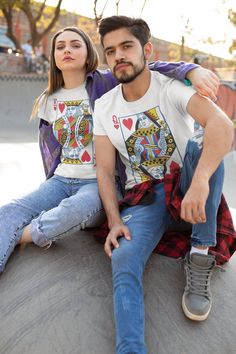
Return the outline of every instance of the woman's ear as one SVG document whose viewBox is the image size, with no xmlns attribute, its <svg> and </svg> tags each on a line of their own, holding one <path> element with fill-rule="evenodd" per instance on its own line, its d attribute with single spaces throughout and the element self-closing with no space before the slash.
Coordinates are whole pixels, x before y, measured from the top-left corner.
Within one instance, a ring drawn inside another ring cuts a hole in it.
<svg viewBox="0 0 236 354">
<path fill-rule="evenodd" d="M 153 52 L 153 46 L 151 42 L 147 42 L 144 46 L 144 55 L 146 60 L 149 60 Z"/>
</svg>

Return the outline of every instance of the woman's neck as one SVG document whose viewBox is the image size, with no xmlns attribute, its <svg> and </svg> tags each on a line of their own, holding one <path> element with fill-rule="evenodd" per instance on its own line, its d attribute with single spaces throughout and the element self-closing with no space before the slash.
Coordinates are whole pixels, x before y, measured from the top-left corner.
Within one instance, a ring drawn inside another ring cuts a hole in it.
<svg viewBox="0 0 236 354">
<path fill-rule="evenodd" d="M 86 74 L 84 71 L 84 73 L 72 71 L 68 72 L 64 72 L 62 73 L 64 81 L 64 88 L 67 89 L 72 89 L 78 87 L 83 84 L 86 78 Z"/>
</svg>

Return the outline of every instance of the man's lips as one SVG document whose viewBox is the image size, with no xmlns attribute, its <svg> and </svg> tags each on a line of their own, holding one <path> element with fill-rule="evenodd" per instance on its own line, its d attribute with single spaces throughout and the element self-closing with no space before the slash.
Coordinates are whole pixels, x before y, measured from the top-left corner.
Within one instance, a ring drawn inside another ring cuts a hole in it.
<svg viewBox="0 0 236 354">
<path fill-rule="evenodd" d="M 114 69 L 115 71 L 119 71 L 124 69 L 131 65 L 130 63 L 119 63 L 118 65 L 117 63 Z"/>
</svg>

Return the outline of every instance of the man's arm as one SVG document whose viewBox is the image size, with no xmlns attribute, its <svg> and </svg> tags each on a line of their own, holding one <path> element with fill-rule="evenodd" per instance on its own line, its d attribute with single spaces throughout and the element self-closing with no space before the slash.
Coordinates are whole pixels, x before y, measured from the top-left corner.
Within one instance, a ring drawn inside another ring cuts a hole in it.
<svg viewBox="0 0 236 354">
<path fill-rule="evenodd" d="M 187 111 L 199 124 L 205 128 L 204 132 L 203 149 L 190 186 L 181 204 L 181 218 L 184 220 L 193 224 L 206 221 L 205 208 L 206 201 L 209 193 L 209 180 L 226 154 L 229 152 L 232 146 L 234 130 L 233 124 L 230 119 L 226 116 L 224 112 L 208 99 L 195 94 L 190 99 L 187 106 Z"/>
<path fill-rule="evenodd" d="M 131 239 L 130 233 L 128 229 L 124 224 L 120 216 L 117 197 L 115 183 L 115 177 L 114 175 L 115 171 L 116 151 L 114 147 L 107 136 L 101 136 L 95 135 L 96 165 L 97 163 L 97 177 L 98 181 L 99 191 L 108 220 L 108 224 L 110 231 L 107 237 L 104 247 L 106 253 L 110 258 L 112 255 L 112 248 L 118 248 L 119 244 L 117 238 L 124 236 L 127 240 Z"/>
<path fill-rule="evenodd" d="M 183 82 L 188 79 L 195 88 L 200 95 L 206 96 L 210 98 L 214 101 L 216 101 L 216 96 L 219 86 L 219 80 L 217 76 L 210 70 L 204 68 L 198 65 L 192 63 L 178 62 L 167 62 L 158 61 L 149 63 L 149 68 L 152 70 L 157 71 L 169 77 L 174 78 Z"/>
</svg>

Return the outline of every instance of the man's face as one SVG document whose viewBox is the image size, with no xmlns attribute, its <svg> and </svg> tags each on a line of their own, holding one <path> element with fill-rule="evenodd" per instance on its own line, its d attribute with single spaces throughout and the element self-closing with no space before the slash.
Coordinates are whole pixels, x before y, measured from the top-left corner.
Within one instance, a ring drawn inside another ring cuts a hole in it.
<svg viewBox="0 0 236 354">
<path fill-rule="evenodd" d="M 143 49 L 140 43 L 137 38 L 132 35 L 127 29 L 123 28 L 111 32 L 105 35 L 103 42 L 104 50 L 107 62 L 112 72 L 119 82 L 124 83 L 128 83 L 133 81 L 138 76 L 142 73 L 146 66 L 146 61 Z"/>
</svg>

